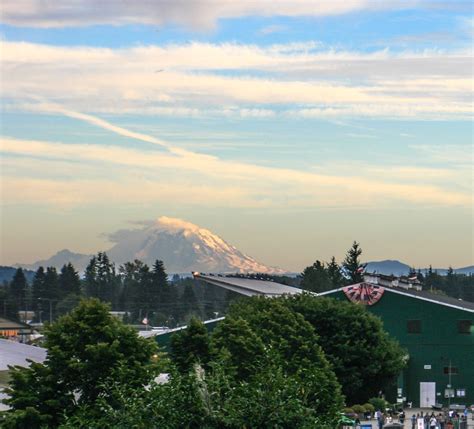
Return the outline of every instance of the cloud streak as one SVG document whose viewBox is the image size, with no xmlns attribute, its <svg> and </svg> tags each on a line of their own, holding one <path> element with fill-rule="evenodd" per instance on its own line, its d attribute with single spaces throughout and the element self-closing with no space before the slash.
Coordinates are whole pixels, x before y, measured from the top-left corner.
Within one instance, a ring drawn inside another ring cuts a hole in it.
<svg viewBox="0 0 474 429">
<path fill-rule="evenodd" d="M 314 43 L 278 45 L 262 48 L 251 45 L 194 43 L 181 45 L 139 47 L 126 49 L 113 49 L 70 47 L 57 47 L 27 43 L 2 42 L 3 66 L 3 97 L 15 104 L 27 104 L 32 96 L 59 101 L 67 109 L 94 112 L 157 114 L 187 116 L 233 116 L 263 118 L 277 116 L 317 117 L 342 116 L 416 117 L 422 119 L 452 118 L 467 119 L 472 118 L 470 67 L 470 53 L 462 51 L 450 53 L 436 52 L 409 52 L 392 54 L 385 50 L 373 53 L 320 51 Z M 157 68 L 164 69 L 160 74 L 154 72 Z M 232 76 L 222 74 L 232 70 Z"/>
<path fill-rule="evenodd" d="M 242 0 L 238 1 L 224 0 L 136 0 L 132 2 L 113 0 L 103 0 L 99 2 L 95 0 L 64 0 L 60 2 L 36 0 L 3 0 L 1 20 L 11 25 L 43 28 L 85 26 L 101 24 L 119 25 L 136 24 L 154 25 L 177 24 L 195 29 L 205 30 L 213 28 L 218 20 L 224 18 L 235 18 L 247 16 L 322 16 L 339 15 L 363 10 L 400 9 L 429 6 L 433 2 L 389 0 L 378 2 L 363 0 L 330 1 L 324 0 Z"/>
<path fill-rule="evenodd" d="M 226 193 L 221 189 L 233 189 L 233 194 L 239 194 L 241 198 L 237 199 L 230 198 L 234 203 L 225 203 L 247 206 L 276 206 L 285 201 L 296 207 L 323 206 L 334 206 L 338 207 L 378 205 L 378 199 L 393 205 L 403 201 L 416 204 L 467 206 L 471 203 L 469 195 L 429 184 L 409 184 L 378 180 L 360 175 L 343 175 L 319 174 L 284 168 L 279 168 L 219 159 L 218 157 L 196 153 L 159 141 L 161 148 L 166 148 L 167 153 L 109 146 L 53 143 L 2 138 L 2 151 L 7 154 L 50 159 L 84 161 L 101 164 L 114 164 L 131 168 L 127 174 L 148 169 L 148 181 L 163 185 L 163 177 L 156 177 L 155 171 L 169 171 L 173 174 L 166 174 L 168 184 L 184 190 L 191 183 L 199 183 L 214 190 L 210 198 L 199 200 L 204 205 L 213 204 Z M 126 137 L 152 144 L 156 138 L 140 133 L 135 133 L 93 116 L 68 111 L 63 113 Z M 125 187 L 134 186 L 132 179 Z M 58 113 L 62 110 L 55 106 L 54 111 Z"/>
</svg>

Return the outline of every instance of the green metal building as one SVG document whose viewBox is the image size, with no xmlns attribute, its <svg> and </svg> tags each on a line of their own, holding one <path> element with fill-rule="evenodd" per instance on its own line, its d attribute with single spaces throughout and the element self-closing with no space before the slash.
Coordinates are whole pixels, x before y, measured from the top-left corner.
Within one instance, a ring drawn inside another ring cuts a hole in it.
<svg viewBox="0 0 474 429">
<path fill-rule="evenodd" d="M 408 365 L 399 377 L 395 392 L 387 392 L 391 397 L 396 396 L 399 402 L 413 403 L 413 407 L 430 407 L 436 404 L 450 405 L 459 404 L 469 406 L 474 403 L 474 303 L 417 290 L 375 285 L 371 283 L 361 283 L 354 285 L 326 292 L 319 295 L 342 300 L 349 300 L 366 306 L 368 310 L 382 319 L 386 331 L 400 343 L 408 352 Z"/>
</svg>

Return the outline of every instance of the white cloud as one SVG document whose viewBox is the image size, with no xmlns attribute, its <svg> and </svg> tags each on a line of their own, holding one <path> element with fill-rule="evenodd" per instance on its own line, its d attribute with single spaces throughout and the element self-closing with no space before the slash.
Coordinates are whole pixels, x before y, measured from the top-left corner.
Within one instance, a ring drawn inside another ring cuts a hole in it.
<svg viewBox="0 0 474 429">
<path fill-rule="evenodd" d="M 134 113 L 192 116 L 235 114 L 239 116 L 267 117 L 277 115 L 281 112 L 302 117 L 325 117 L 345 115 L 436 118 L 444 117 L 471 118 L 470 52 L 429 52 L 392 54 L 385 50 L 369 54 L 349 52 L 318 51 L 317 43 L 278 45 L 262 48 L 251 45 L 194 43 L 161 47 L 153 46 L 124 49 L 112 49 L 69 47 L 57 47 L 27 43 L 2 42 L 3 76 L 3 97 L 15 103 L 26 103 L 35 98 L 60 101 L 62 105 L 73 110 L 118 113 Z M 232 76 L 221 75 L 223 69 L 237 72 Z M 282 105 L 279 109 L 269 105 Z"/>
<path fill-rule="evenodd" d="M 51 202 L 62 204 L 80 204 L 93 201 L 106 190 L 113 197 L 114 192 L 119 192 L 125 200 L 137 201 L 144 193 L 133 194 L 140 179 L 144 181 L 146 190 L 154 183 L 158 186 L 150 193 L 146 201 L 171 197 L 165 189 L 172 189 L 175 193 L 174 200 L 206 206 L 213 205 L 256 207 L 275 207 L 289 203 L 295 207 L 371 207 L 375 205 L 404 203 L 455 206 L 467 206 L 470 202 L 470 194 L 426 183 L 413 184 L 400 182 L 390 175 L 385 179 L 376 180 L 360 171 L 347 170 L 352 173 L 339 174 L 303 172 L 286 168 L 267 167 L 255 164 L 224 160 L 208 155 L 204 155 L 167 145 L 168 154 L 160 150 L 142 150 L 108 146 L 55 143 L 2 138 L 2 151 L 7 154 L 34 158 L 36 162 L 56 160 L 60 163 L 74 160 L 76 164 L 69 164 L 70 172 L 77 171 L 72 177 L 87 177 L 82 171 L 85 164 L 89 169 L 96 165 L 96 181 L 105 183 L 104 189 L 97 184 L 97 194 L 89 194 L 94 181 L 73 178 L 65 183 L 62 178 L 31 178 L 27 189 L 14 196 L 20 187 L 24 186 L 24 178 L 10 177 L 4 181 L 5 203 L 16 201 L 21 197 L 26 201 L 36 192 L 44 198 L 38 197 L 38 201 L 47 201 L 47 195 L 51 195 Z M 152 142 L 154 138 L 143 134 L 126 132 L 122 127 L 112 126 L 104 121 L 94 121 L 95 125 L 137 140 Z M 60 197 L 61 190 L 66 188 L 70 182 L 75 195 L 68 196 L 64 202 Z M 120 168 L 115 186 L 108 178 L 117 174 L 107 165 Z M 193 193 L 195 188 L 200 191 L 191 198 L 186 198 L 186 190 Z M 77 116 L 76 118 L 92 123 L 87 116 Z M 42 169 L 48 174 L 54 174 L 55 168 Z M 414 166 L 408 174 L 414 175 Z M 25 169 L 26 175 L 31 170 Z"/>
<path fill-rule="evenodd" d="M 248 16 L 322 16 L 343 14 L 361 10 L 394 9 L 401 9 L 419 6 L 424 6 L 422 2 L 415 0 L 404 1 L 398 0 L 379 2 L 364 0 L 329 1 L 325 0 L 207 0 L 137 0 L 131 1 L 109 0 L 64 0 L 58 1 L 30 0 L 3 0 L 1 18 L 3 22 L 16 26 L 51 27 L 84 26 L 98 24 L 123 25 L 133 23 L 153 25 L 161 25 L 169 23 L 175 23 L 197 29 L 208 29 L 213 27 L 218 19 Z"/>
</svg>

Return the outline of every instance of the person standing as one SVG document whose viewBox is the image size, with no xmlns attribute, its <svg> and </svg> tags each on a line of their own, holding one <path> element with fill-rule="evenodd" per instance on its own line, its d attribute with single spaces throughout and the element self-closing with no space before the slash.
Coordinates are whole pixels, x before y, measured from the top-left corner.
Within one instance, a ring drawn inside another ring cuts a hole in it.
<svg viewBox="0 0 474 429">
<path fill-rule="evenodd" d="M 429 425 L 430 429 L 436 429 L 438 422 L 434 414 L 432 414 L 429 421 Z"/>
<path fill-rule="evenodd" d="M 413 414 L 411 418 L 411 429 L 416 429 L 416 426 L 417 418 L 415 414 Z"/>
</svg>

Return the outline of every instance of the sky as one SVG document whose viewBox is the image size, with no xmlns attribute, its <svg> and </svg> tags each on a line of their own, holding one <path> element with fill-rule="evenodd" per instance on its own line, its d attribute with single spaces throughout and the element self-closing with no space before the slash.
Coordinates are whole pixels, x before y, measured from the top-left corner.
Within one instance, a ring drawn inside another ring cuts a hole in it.
<svg viewBox="0 0 474 429">
<path fill-rule="evenodd" d="M 182 218 L 213 231 L 244 252 L 266 264 L 298 272 L 316 260 L 342 259 L 354 240 L 360 242 L 364 260 L 398 259 L 415 267 L 460 267 L 473 264 L 473 133 L 472 120 L 473 60 L 473 9 L 470 1 L 278 0 L 236 1 L 220 0 L 152 1 L 90 0 L 3 0 L 0 15 L 1 246 L 0 263 L 4 265 L 41 260 L 64 248 L 88 254 L 112 247 L 107 235 L 131 225 L 163 216 Z"/>
</svg>

